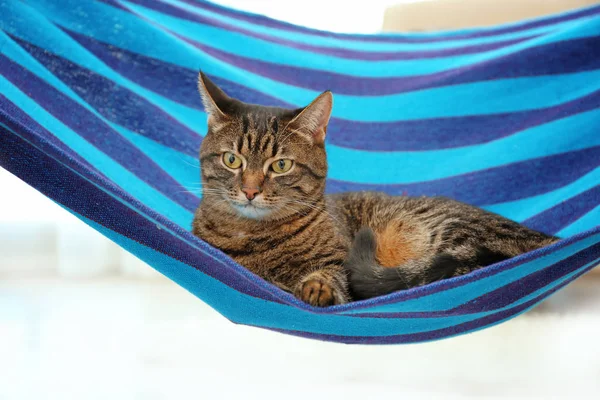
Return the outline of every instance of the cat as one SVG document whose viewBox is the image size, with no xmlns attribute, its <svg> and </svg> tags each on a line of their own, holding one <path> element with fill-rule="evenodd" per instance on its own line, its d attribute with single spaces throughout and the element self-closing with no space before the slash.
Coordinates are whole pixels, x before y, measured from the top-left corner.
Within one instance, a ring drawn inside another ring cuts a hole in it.
<svg viewBox="0 0 600 400">
<path fill-rule="evenodd" d="M 310 305 L 322 307 L 378 296 L 468 273 L 474 270 L 553 243 L 559 239 L 533 230 L 500 216 L 475 207 L 442 197 L 396 197 L 376 192 L 361 192 L 324 195 L 327 170 L 325 140 L 334 97 L 326 90 L 304 108 L 288 109 L 250 104 L 229 97 L 204 74 L 199 72 L 198 87 L 208 118 L 208 131 L 201 145 L 200 154 L 202 190 L 203 195 L 192 224 L 194 234 L 224 252 L 251 271 Z"/>
</svg>

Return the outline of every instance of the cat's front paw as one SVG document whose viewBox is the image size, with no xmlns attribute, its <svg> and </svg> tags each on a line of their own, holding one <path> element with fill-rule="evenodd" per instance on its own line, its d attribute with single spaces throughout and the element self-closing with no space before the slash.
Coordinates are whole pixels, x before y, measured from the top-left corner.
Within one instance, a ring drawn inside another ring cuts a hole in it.
<svg viewBox="0 0 600 400">
<path fill-rule="evenodd" d="M 327 283 L 319 279 L 309 279 L 297 286 L 296 293 L 295 292 L 296 297 L 309 304 L 315 306 L 324 307 L 340 303 L 336 299 L 336 291 Z"/>
</svg>

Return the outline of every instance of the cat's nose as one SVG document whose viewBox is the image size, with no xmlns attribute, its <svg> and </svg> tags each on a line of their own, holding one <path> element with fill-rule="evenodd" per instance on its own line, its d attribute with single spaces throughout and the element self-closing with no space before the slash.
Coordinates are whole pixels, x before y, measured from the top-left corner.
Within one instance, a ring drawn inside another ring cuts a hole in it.
<svg viewBox="0 0 600 400">
<path fill-rule="evenodd" d="M 260 191 L 259 188 L 253 187 L 243 187 L 242 190 L 249 201 L 253 200 Z"/>
</svg>

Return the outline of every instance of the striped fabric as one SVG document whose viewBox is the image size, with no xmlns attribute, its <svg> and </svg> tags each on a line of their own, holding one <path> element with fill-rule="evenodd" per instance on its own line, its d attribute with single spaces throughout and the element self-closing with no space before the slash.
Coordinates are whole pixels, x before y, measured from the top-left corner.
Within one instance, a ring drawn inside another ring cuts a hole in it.
<svg viewBox="0 0 600 400">
<path fill-rule="evenodd" d="M 0 0 L 0 165 L 215 308 L 232 321 L 301 336 L 348 343 L 406 343 L 433 340 L 478 330 L 520 314 L 600 263 L 600 6 L 492 29 L 409 35 L 348 35 L 313 30 L 195 0 L 27 0 Z M 196 90 L 196 75 L 201 68 L 231 95 L 248 102 L 297 107 L 306 104 L 322 90 L 331 89 L 335 95 L 334 113 L 328 133 L 329 192 L 371 189 L 398 195 L 444 195 L 492 210 L 533 228 L 566 238 L 557 244 L 460 277 L 374 299 L 326 309 L 314 309 L 260 279 L 189 233 L 194 208 L 198 205 L 199 166 L 196 154 L 206 129 L 206 117 Z"/>
</svg>

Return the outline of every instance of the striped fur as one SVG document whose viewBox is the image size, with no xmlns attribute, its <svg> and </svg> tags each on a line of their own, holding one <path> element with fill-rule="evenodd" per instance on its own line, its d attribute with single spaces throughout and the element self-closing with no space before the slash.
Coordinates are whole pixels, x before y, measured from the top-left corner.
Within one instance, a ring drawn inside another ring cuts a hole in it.
<svg viewBox="0 0 600 400">
<path fill-rule="evenodd" d="M 599 162 L 600 84 L 596 41 L 600 32 L 600 6 L 507 26 L 447 33 L 399 35 L 347 35 L 312 30 L 194 0 L 145 0 L 123 1 L 32 0 L 3 2 L 0 18 L 0 165 L 16 175 L 172 279 L 234 321 L 307 337 L 351 343 L 407 343 L 439 339 L 476 330 L 504 321 L 532 307 L 597 264 L 600 256 Z M 340 90 L 325 141 L 329 164 L 327 193 L 368 190 L 397 195 L 445 196 L 490 210 L 542 232 L 564 238 L 560 242 L 458 277 L 377 298 L 324 309 L 310 307 L 252 274 L 217 249 L 192 235 L 188 230 L 199 202 L 197 153 L 206 132 L 207 118 L 196 93 L 197 69 L 205 70 L 228 94 L 243 101 L 295 109 L 305 105 L 318 94 L 313 90 L 324 87 Z"/>
<path fill-rule="evenodd" d="M 199 89 L 205 107 L 209 112 L 209 130 L 200 150 L 203 197 L 193 221 L 193 233 L 221 250 L 256 274 L 314 306 L 326 306 L 345 303 L 349 300 L 347 280 L 343 266 L 349 242 L 337 232 L 334 220 L 327 211 L 324 194 L 327 165 L 323 141 L 332 106 L 330 93 L 324 93 L 304 109 L 290 110 L 246 104 L 230 98 L 202 73 L 199 77 Z M 269 165 L 281 159 L 293 159 L 293 165 L 287 173 L 277 174 Z M 244 162 L 238 169 L 229 168 L 223 161 L 224 154 L 236 153 Z M 248 198 L 243 194 L 247 187 L 256 188 L 256 197 Z"/>
<path fill-rule="evenodd" d="M 370 298 L 466 274 L 480 268 L 554 243 L 558 239 L 532 230 L 500 216 L 449 199 L 420 197 L 393 197 L 373 191 L 324 196 L 327 164 L 323 143 L 332 107 L 332 95 L 326 91 L 305 108 L 292 110 L 247 104 L 231 98 L 200 72 L 198 86 L 205 108 L 208 112 L 208 132 L 200 150 L 203 197 L 193 221 L 193 233 L 221 250 L 259 276 L 315 306 L 326 306 L 348 302 L 350 291 L 354 299 Z M 284 159 L 294 160 L 290 172 L 279 175 L 269 165 Z M 236 154 L 243 160 L 237 168 L 229 168 L 223 160 L 229 154 Z M 249 186 L 253 188 L 252 197 L 243 195 Z"/>
<path fill-rule="evenodd" d="M 393 197 L 379 193 L 346 193 L 335 197 L 334 203 L 352 230 L 353 243 L 345 265 L 350 272 L 350 286 L 355 299 L 369 298 L 432 283 L 439 280 L 460 276 L 481 268 L 554 243 L 558 239 L 530 229 L 500 216 L 450 199 L 437 197 Z"/>
</svg>

